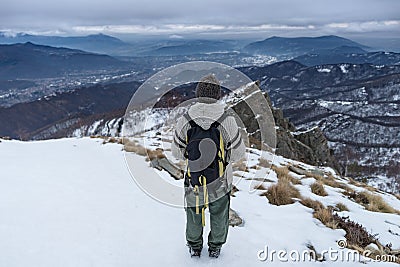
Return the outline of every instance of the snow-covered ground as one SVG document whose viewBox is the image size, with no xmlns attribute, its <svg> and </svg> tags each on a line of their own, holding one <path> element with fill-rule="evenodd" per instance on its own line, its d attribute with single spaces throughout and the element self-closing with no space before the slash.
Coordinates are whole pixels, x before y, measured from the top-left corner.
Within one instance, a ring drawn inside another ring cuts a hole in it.
<svg viewBox="0 0 400 267">
<path fill-rule="evenodd" d="M 273 262 L 258 260 L 258 252 L 268 246 L 268 250 L 307 251 L 307 244 L 312 244 L 318 252 L 331 249 L 347 252 L 338 248 L 336 241 L 344 239 L 345 231 L 329 229 L 312 216 L 312 210 L 296 202 L 290 205 L 276 206 L 269 204 L 267 198 L 259 196 L 258 192 L 249 192 L 250 182 L 244 179 L 237 185 L 240 191 L 232 199 L 232 207 L 245 221 L 244 226 L 230 228 L 227 244 L 223 248 L 220 258 L 210 260 L 204 247 L 201 259 L 190 259 L 185 243 L 185 213 L 183 209 L 167 206 L 151 198 L 141 191 L 131 177 L 126 165 L 122 146 L 117 144 L 102 144 L 104 140 L 87 138 L 72 138 L 67 139 L 27 142 L 0 140 L 0 267 L 33 266 L 110 266 L 114 267 L 127 266 L 297 266 L 399 266 L 393 263 L 371 262 L 365 264 L 358 262 L 331 261 L 328 257 L 326 262 L 280 262 L 275 254 Z M 342 214 L 361 223 L 374 234 L 378 234 L 382 243 L 392 243 L 396 249 L 400 243 L 400 235 L 389 234 L 388 229 L 400 233 L 400 216 L 366 211 L 363 207 L 344 197 L 337 188 L 326 187 L 329 196 L 323 197 L 311 193 L 309 186 L 314 178 L 303 179 L 301 185 L 296 185 L 302 195 L 317 199 L 326 205 L 342 202 L 348 206 L 349 211 Z M 141 156 L 131 155 L 142 174 L 151 178 L 157 174 Z M 395 208 L 400 210 L 400 201 L 388 194 L 382 194 L 383 198 Z M 268 179 L 275 181 L 277 176 L 271 171 Z M 285 158 L 277 157 L 277 162 L 288 162 Z M 207 222 L 205 236 L 207 235 L 209 223 Z"/>
</svg>

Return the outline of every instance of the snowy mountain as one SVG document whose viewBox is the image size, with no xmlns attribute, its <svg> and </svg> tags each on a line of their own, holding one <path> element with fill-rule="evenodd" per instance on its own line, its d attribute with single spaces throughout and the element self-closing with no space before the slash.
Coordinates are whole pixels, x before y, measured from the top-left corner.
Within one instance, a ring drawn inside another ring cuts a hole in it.
<svg viewBox="0 0 400 267">
<path fill-rule="evenodd" d="M 344 167 L 343 172 L 360 179 L 364 178 L 369 179 L 376 185 L 376 177 L 383 177 L 380 183 L 382 189 L 399 191 L 393 185 L 392 181 L 397 178 L 400 158 L 399 142 L 400 138 L 400 121 L 399 106 L 400 94 L 399 65 L 389 66 L 379 66 L 368 64 L 330 64 L 308 67 L 294 61 L 286 61 L 263 67 L 254 67 L 241 69 L 254 80 L 259 79 L 263 90 L 267 91 L 276 107 L 282 108 L 284 115 L 290 119 L 293 124 L 300 128 L 308 129 L 317 126 L 323 131 L 335 153 L 337 157 Z M 391 179 L 385 179 L 386 175 Z"/>
<path fill-rule="evenodd" d="M 0 126 L 0 135 L 23 140 L 57 138 L 69 136 L 73 131 L 81 126 L 85 126 L 90 125 L 99 120 L 108 121 L 122 117 L 132 95 L 139 86 L 140 82 L 125 82 L 123 83 L 98 84 L 62 93 L 56 93 L 31 102 L 17 104 L 7 108 L 0 108 L 0 120 L 4 122 Z"/>
</svg>

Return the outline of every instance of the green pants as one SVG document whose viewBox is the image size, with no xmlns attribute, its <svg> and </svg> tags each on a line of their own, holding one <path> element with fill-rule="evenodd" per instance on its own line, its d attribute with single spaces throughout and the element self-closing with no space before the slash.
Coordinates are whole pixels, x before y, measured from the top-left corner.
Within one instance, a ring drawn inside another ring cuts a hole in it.
<svg viewBox="0 0 400 267">
<path fill-rule="evenodd" d="M 229 224 L 229 216 L 230 196 L 229 192 L 222 197 L 214 201 L 211 201 L 208 205 L 209 210 L 210 214 L 210 226 L 211 230 L 208 236 L 208 247 L 211 249 L 216 249 L 221 247 L 226 241 L 228 232 Z M 186 229 L 186 236 L 187 244 L 191 247 L 196 249 L 197 248 L 201 249 L 203 246 L 203 235 L 202 216 L 201 212 L 198 214 L 196 214 L 196 208 L 188 206 L 186 209 L 187 220 Z M 186 197 L 187 201 L 192 202 L 191 198 L 194 196 L 190 194 Z"/>
</svg>

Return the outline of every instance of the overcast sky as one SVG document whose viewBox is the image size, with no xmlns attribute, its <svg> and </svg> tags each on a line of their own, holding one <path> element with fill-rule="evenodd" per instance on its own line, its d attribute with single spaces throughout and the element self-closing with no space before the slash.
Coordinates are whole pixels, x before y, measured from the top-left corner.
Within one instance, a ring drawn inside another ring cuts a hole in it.
<svg viewBox="0 0 400 267">
<path fill-rule="evenodd" d="M 400 0 L 252 0 L 231 0 L 227 1 L 209 0 L 196 1 L 192 0 L 129 0 L 96 1 L 72 0 L 59 1 L 53 0 L 0 0 L 0 31 L 12 32 L 24 32 L 54 35 L 82 35 L 96 33 L 102 33 L 114 35 L 161 35 L 177 38 L 184 36 L 213 37 L 253 37 L 258 36 L 267 37 L 272 35 L 289 36 L 313 36 L 325 34 L 394 37 L 400 36 Z"/>
</svg>

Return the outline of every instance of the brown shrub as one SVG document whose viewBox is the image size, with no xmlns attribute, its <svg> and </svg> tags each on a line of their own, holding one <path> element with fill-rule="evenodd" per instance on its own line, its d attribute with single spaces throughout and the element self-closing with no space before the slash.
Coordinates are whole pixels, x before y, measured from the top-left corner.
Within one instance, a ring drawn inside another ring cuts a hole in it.
<svg viewBox="0 0 400 267">
<path fill-rule="evenodd" d="M 324 206 L 320 201 L 314 200 L 310 198 L 302 198 L 300 202 L 303 205 L 307 207 L 311 208 L 315 211 L 320 210 L 318 209 L 322 209 L 326 208 Z"/>
<path fill-rule="evenodd" d="M 362 254 L 368 249 L 370 252 L 367 256 L 375 260 L 377 255 L 389 257 L 388 259 L 392 259 L 394 263 L 395 262 L 400 263 L 400 260 L 397 256 L 397 261 L 395 255 L 399 255 L 399 250 L 392 250 L 392 244 L 382 245 L 376 237 L 378 235 L 371 234 L 360 224 L 350 220 L 348 217 L 341 217 L 336 214 L 333 217 L 339 228 L 344 229 L 346 233 L 345 238 L 346 238 L 347 248 L 356 250 Z M 372 244 L 376 244 L 378 249 L 372 248 L 369 245 Z"/>
<path fill-rule="evenodd" d="M 315 194 L 322 196 L 326 196 L 328 195 L 324 188 L 323 184 L 319 182 L 315 182 L 309 187 L 311 187 L 311 191 Z"/>
<path fill-rule="evenodd" d="M 266 190 L 268 191 L 261 194 L 262 196 L 266 196 L 271 204 L 276 205 L 285 205 L 294 203 L 293 198 L 300 198 L 300 194 L 298 190 L 286 180 L 280 180 L 275 184 L 271 186 Z"/>
<path fill-rule="evenodd" d="M 348 245 L 358 246 L 359 247 L 363 248 L 368 245 L 375 242 L 376 238 L 372 235 L 368 233 L 364 227 L 362 225 L 350 220 L 348 217 L 341 217 L 336 214 L 332 216 L 334 217 L 333 218 L 337 224 L 338 227 L 345 230 L 347 232 L 346 233 L 345 237 Z"/>
</svg>

